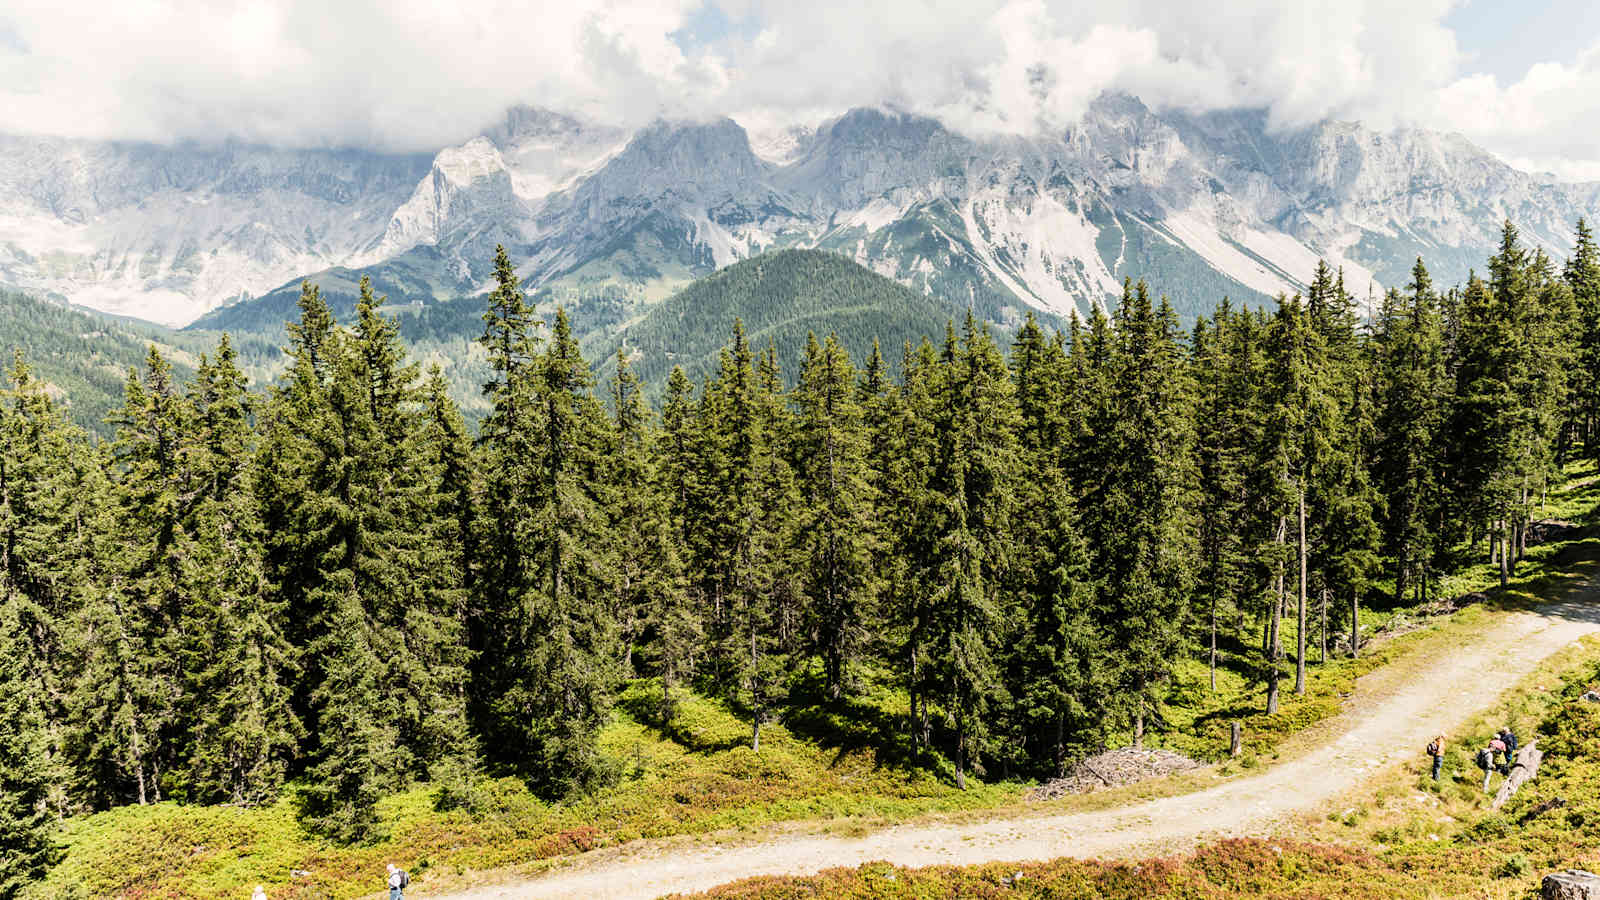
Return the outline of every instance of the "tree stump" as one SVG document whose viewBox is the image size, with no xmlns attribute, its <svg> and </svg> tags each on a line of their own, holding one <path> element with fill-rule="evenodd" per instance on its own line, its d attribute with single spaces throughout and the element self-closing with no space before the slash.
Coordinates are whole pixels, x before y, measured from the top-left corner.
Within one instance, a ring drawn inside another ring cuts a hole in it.
<svg viewBox="0 0 1600 900">
<path fill-rule="evenodd" d="M 1499 809 L 1518 791 L 1523 784 L 1536 776 L 1543 754 L 1537 747 L 1537 739 L 1518 749 L 1513 763 L 1492 804 L 1493 809 Z M 1600 900 L 1600 894 L 1596 894 L 1596 900 Z"/>
<path fill-rule="evenodd" d="M 1230 757 L 1238 757 L 1241 752 L 1241 726 L 1239 720 L 1234 720 L 1231 724 Z"/>
<path fill-rule="evenodd" d="M 1543 880 L 1541 890 L 1541 900 L 1600 900 L 1600 876 L 1581 870 L 1568 870 L 1564 872 L 1547 875 Z"/>
</svg>

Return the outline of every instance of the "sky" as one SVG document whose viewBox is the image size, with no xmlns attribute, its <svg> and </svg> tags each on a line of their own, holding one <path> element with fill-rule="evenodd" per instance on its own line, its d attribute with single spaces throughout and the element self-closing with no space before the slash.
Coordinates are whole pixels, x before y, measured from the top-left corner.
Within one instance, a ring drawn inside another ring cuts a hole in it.
<svg viewBox="0 0 1600 900">
<path fill-rule="evenodd" d="M 1520 168 L 1600 181 L 1600 5 L 1590 0 L 1211 0 L 591 0 L 121 0 L 114 4 L 8 0 L 0 8 L 0 132 L 159 141 L 232 139 L 288 146 L 348 146 L 394 151 L 431 151 L 479 133 L 513 103 L 543 106 L 614 124 L 730 115 L 755 128 L 816 121 L 854 106 L 881 105 L 928 114 L 971 134 L 1049 134 L 1070 126 L 1102 91 L 1126 91 L 1161 109 L 1265 109 L 1274 128 L 1295 128 L 1327 117 L 1358 120 L 1378 129 L 1412 126 L 1459 132 Z"/>
</svg>

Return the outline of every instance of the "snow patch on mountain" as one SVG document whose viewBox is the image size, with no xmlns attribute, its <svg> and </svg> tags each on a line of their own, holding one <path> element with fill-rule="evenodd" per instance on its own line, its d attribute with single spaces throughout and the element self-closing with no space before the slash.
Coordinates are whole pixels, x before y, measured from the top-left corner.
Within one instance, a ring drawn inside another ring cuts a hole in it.
<svg viewBox="0 0 1600 900">
<path fill-rule="evenodd" d="M 1191 208 L 1167 213 L 1160 223 L 1179 244 L 1197 253 L 1219 271 L 1247 286 L 1266 295 L 1294 292 L 1298 287 L 1285 277 L 1281 268 L 1267 266 L 1258 259 L 1240 251 L 1238 244 L 1223 235 L 1209 210 Z"/>
<path fill-rule="evenodd" d="M 996 266 L 1005 268 L 1027 291 L 1018 295 L 1050 311 L 1064 314 L 1075 309 L 1086 315 L 1092 306 L 1103 306 L 1107 295 L 1119 293 L 1120 283 L 1103 262 L 1095 244 L 1101 230 L 1087 220 L 1080 210 L 1044 192 L 1022 197 L 985 192 L 970 200 L 963 219 L 967 222 L 969 240 Z"/>
<path fill-rule="evenodd" d="M 907 207 L 892 202 L 886 198 L 880 197 L 873 200 L 859 209 L 846 213 L 839 224 L 845 227 L 864 227 L 868 233 L 873 233 L 903 218 L 907 211 Z"/>
</svg>

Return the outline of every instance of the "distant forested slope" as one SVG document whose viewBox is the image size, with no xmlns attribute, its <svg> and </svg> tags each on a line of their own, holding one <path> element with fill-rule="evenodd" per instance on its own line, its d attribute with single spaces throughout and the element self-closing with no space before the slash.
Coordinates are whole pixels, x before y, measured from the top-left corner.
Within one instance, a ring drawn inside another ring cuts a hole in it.
<svg viewBox="0 0 1600 900">
<path fill-rule="evenodd" d="M 8 368 L 19 350 L 36 378 L 43 380 L 72 423 L 95 435 L 110 436 L 111 430 L 103 421 L 110 411 L 122 405 L 129 369 L 143 369 L 148 348 L 153 344 L 167 357 L 180 381 L 190 380 L 202 352 L 209 352 L 220 335 L 209 332 L 175 332 L 156 325 L 118 318 L 8 290 L 0 290 L 0 351 Z M 234 339 L 245 371 L 257 385 L 281 367 L 281 334 L 275 339 L 248 337 Z"/>
<path fill-rule="evenodd" d="M 104 418 L 112 409 L 120 406 L 129 369 L 141 367 L 148 347 L 159 329 L 123 323 L 106 317 L 10 291 L 0 291 L 0 346 L 8 368 L 19 350 L 36 377 L 47 383 L 73 423 L 92 433 L 105 433 Z M 181 350 L 172 353 L 176 372 L 185 380 L 192 376 L 194 360 Z"/>
<path fill-rule="evenodd" d="M 855 362 L 865 361 L 875 338 L 894 371 L 898 371 L 904 343 L 919 343 L 924 336 L 942 339 L 947 323 L 964 317 L 966 305 L 915 291 L 833 252 L 787 249 L 742 261 L 697 281 L 649 310 L 637 323 L 602 341 L 591 341 L 585 346 L 605 373 L 610 373 L 616 348 L 625 346 L 643 383 L 658 388 L 674 366 L 682 366 L 696 381 L 714 369 L 734 318 L 741 319 L 753 347 L 775 343 L 779 360 L 789 368 L 803 357 L 808 332 L 821 338 L 835 332 Z M 981 319 L 1000 320 L 1001 310 L 976 309 Z M 1007 335 L 1014 329 L 999 325 Z"/>
</svg>

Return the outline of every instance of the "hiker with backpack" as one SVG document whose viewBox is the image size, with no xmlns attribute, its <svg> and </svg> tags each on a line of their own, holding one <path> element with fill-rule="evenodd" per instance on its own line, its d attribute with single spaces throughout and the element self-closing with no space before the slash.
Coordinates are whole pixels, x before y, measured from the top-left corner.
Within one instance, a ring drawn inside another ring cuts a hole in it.
<svg viewBox="0 0 1600 900">
<path fill-rule="evenodd" d="M 1432 777 L 1435 782 L 1439 781 L 1441 773 L 1445 745 L 1443 735 L 1435 737 L 1426 747 L 1428 755 L 1432 758 Z"/>
<path fill-rule="evenodd" d="M 1505 763 L 1501 773 L 1509 775 L 1511 767 L 1515 764 L 1515 756 L 1518 750 L 1519 742 L 1517 737 L 1508 725 L 1497 736 L 1504 746 L 1504 757 Z"/>
<path fill-rule="evenodd" d="M 1479 768 L 1483 770 L 1484 774 L 1482 789 L 1487 793 L 1492 775 L 1495 771 L 1495 759 L 1496 751 L 1491 745 L 1480 749 L 1476 756 L 1476 762 Z M 1490 743 L 1495 744 L 1501 743 L 1497 740 Z"/>
<path fill-rule="evenodd" d="M 391 863 L 387 867 L 387 886 L 389 890 L 389 900 L 403 900 L 403 890 L 409 886 L 409 876 L 407 872 Z"/>
</svg>

